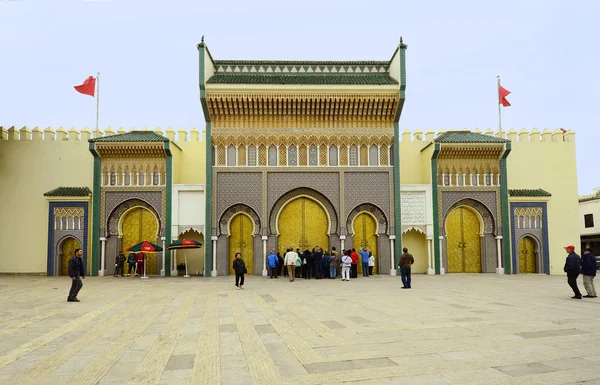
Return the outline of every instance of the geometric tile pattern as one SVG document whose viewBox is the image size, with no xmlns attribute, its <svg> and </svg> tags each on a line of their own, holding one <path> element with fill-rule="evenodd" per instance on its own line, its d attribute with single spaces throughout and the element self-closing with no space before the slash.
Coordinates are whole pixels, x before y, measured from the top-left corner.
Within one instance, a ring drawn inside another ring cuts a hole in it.
<svg viewBox="0 0 600 385">
<path fill-rule="evenodd" d="M 72 384 L 200 384 L 363 385 L 420 384 L 527 385 L 596 384 L 600 382 L 600 330 L 583 326 L 586 321 L 597 317 L 597 300 L 573 301 L 562 276 L 517 275 L 509 278 L 493 275 L 447 275 L 443 277 L 414 275 L 412 290 L 401 290 L 398 278 L 384 276 L 360 277 L 342 285 L 352 286 L 351 301 L 339 280 L 308 281 L 247 277 L 243 290 L 235 290 L 232 277 L 182 280 L 175 278 L 141 280 L 136 278 L 87 277 L 79 295 L 80 303 L 66 303 L 65 297 L 70 285 L 66 277 L 8 277 L 6 285 L 0 287 L 0 384 Z"/>
<path fill-rule="evenodd" d="M 108 223 L 109 217 L 118 206 L 127 201 L 133 199 L 145 202 L 153 208 L 154 213 L 158 213 L 158 219 L 160 223 L 160 230 L 161 235 L 164 235 L 166 212 L 163 189 L 162 187 L 159 191 L 108 191 L 104 190 L 103 193 L 104 197 L 103 201 L 104 205 L 103 210 L 105 216 L 100 225 L 103 230 Z"/>
<path fill-rule="evenodd" d="M 390 215 L 390 186 L 392 182 L 392 175 L 390 171 L 384 172 L 345 172 L 345 205 L 346 213 L 349 213 L 358 206 L 364 203 L 370 203 L 380 208 L 388 219 Z"/>
<path fill-rule="evenodd" d="M 246 173 L 234 172 L 217 172 L 216 183 L 214 187 L 217 210 L 216 215 L 217 220 L 222 218 L 224 211 L 237 204 L 243 204 L 248 206 L 260 217 L 261 217 L 262 197 L 262 173 L 258 172 L 250 172 Z M 217 222 L 212 225 L 217 228 Z M 265 219 L 261 218 L 262 222 Z"/>
</svg>

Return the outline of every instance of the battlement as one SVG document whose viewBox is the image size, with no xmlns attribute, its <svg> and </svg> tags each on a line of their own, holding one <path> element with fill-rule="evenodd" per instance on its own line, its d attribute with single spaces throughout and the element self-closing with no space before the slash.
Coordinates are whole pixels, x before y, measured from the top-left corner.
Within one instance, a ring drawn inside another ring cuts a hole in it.
<svg viewBox="0 0 600 385">
<path fill-rule="evenodd" d="M 26 126 L 19 129 L 14 126 L 7 128 L 0 125 L 0 140 L 12 140 L 59 141 L 63 140 L 78 141 L 86 141 L 90 139 L 135 131 L 151 131 L 164 136 L 175 142 L 202 142 L 204 130 L 200 131 L 195 128 L 189 130 L 182 128 L 176 130 L 170 127 L 165 130 L 158 128 L 152 130 L 146 127 L 142 129 L 132 128 L 128 130 L 122 127 L 115 131 L 111 126 L 96 133 L 86 127 L 80 130 L 73 127 L 68 130 L 62 127 L 55 130 L 50 127 L 43 130 L 38 127 L 31 129 Z M 470 131 L 499 138 L 507 139 L 513 142 L 574 142 L 575 135 L 574 131 L 558 128 L 552 131 L 546 128 L 540 132 L 536 127 L 529 131 L 523 128 L 519 131 L 512 128 L 507 131 L 498 132 L 489 128 L 483 131 L 478 128 L 472 130 L 464 129 L 441 129 L 437 131 L 430 129 L 425 131 L 418 129 L 413 131 L 406 129 L 401 135 L 400 142 L 419 142 L 428 143 L 447 131 Z"/>
</svg>

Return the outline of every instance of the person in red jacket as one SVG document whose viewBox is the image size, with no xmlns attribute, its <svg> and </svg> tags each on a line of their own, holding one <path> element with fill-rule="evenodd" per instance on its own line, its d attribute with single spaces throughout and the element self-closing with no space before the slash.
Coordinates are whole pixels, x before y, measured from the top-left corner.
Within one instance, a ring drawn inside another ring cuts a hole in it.
<svg viewBox="0 0 600 385">
<path fill-rule="evenodd" d="M 136 259 L 138 274 L 140 275 L 144 275 L 144 261 L 146 258 L 146 257 L 145 253 L 141 253 L 141 252 L 136 255 Z"/>
<path fill-rule="evenodd" d="M 357 278 L 357 268 L 359 257 L 358 253 L 356 252 L 355 248 L 353 248 L 351 253 L 350 254 L 351 260 L 352 258 L 351 271 L 351 278 Z"/>
</svg>

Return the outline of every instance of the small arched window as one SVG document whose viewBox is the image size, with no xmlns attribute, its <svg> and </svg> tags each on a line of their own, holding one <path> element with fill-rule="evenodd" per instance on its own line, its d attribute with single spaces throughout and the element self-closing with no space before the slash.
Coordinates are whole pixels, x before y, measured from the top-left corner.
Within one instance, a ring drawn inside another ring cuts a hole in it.
<svg viewBox="0 0 600 385">
<path fill-rule="evenodd" d="M 55 230 L 60 230 L 61 228 L 61 226 L 60 217 L 56 217 L 55 220 Z"/>
<path fill-rule="evenodd" d="M 338 166 L 338 150 L 337 146 L 333 145 L 329 147 L 329 166 Z"/>
<path fill-rule="evenodd" d="M 358 148 L 354 145 L 353 144 L 350 148 L 349 155 L 349 165 L 352 166 L 358 166 Z"/>
<path fill-rule="evenodd" d="M 68 228 L 67 223 L 67 219 L 66 217 L 62 217 L 61 220 L 61 230 L 67 230 Z"/>
<path fill-rule="evenodd" d="M 277 148 L 273 145 L 272 144 L 269 148 L 268 153 L 268 165 L 271 166 L 277 166 Z"/>
<path fill-rule="evenodd" d="M 288 165 L 291 166 L 296 166 L 298 165 L 297 156 L 297 147 L 294 145 L 292 145 L 288 147 L 288 155 L 287 153 L 288 159 Z"/>
<path fill-rule="evenodd" d="M 537 228 L 541 229 L 542 227 L 541 216 L 538 215 L 536 218 L 537 226 Z"/>
<path fill-rule="evenodd" d="M 375 145 L 371 145 L 369 148 L 369 165 L 372 166 L 378 166 L 379 164 L 379 158 L 378 147 Z"/>
<path fill-rule="evenodd" d="M 311 145 L 309 149 L 309 166 L 318 166 L 318 153 L 317 148 L 315 145 Z"/>
<path fill-rule="evenodd" d="M 248 166 L 256 166 L 257 164 L 257 151 L 255 146 L 254 145 L 250 145 L 248 148 L 247 154 L 248 160 L 247 162 Z"/>
<path fill-rule="evenodd" d="M 231 145 L 227 147 L 227 166 L 236 166 L 236 154 L 237 152 L 235 146 Z"/>
</svg>

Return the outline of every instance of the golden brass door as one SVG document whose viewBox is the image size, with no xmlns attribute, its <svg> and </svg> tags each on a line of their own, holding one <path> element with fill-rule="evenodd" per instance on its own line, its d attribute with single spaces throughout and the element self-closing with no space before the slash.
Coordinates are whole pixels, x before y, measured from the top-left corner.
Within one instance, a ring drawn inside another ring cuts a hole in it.
<svg viewBox="0 0 600 385">
<path fill-rule="evenodd" d="M 248 274 L 253 274 L 254 262 L 254 250 L 253 225 L 251 220 L 247 215 L 241 214 L 237 214 L 231 221 L 230 226 L 229 249 L 229 274 L 236 274 L 232 267 L 236 252 L 240 252 L 245 264 Z"/>
<path fill-rule="evenodd" d="M 446 220 L 448 267 L 448 273 L 481 273 L 481 268 L 480 229 L 480 224 L 479 219 L 473 211 L 467 208 L 462 207 L 458 207 L 449 214 Z"/>
<path fill-rule="evenodd" d="M 535 245 L 534 240 L 530 237 L 525 236 L 521 239 L 518 244 L 519 266 L 519 273 L 524 274 L 529 274 L 536 273 L 537 269 L 536 268 Z"/>
<path fill-rule="evenodd" d="M 278 241 L 280 249 L 284 250 L 290 247 L 294 249 L 299 248 L 303 251 L 318 246 L 325 250 L 329 250 L 329 239 L 327 234 L 328 228 L 328 221 L 327 216 L 323 208 L 317 203 L 311 199 L 304 197 L 299 197 L 285 205 L 279 216 L 278 221 L 279 238 Z"/>
<path fill-rule="evenodd" d="M 158 226 L 157 221 L 153 213 L 146 209 L 141 207 L 137 207 L 127 212 L 122 220 L 122 251 L 127 254 L 126 249 L 136 244 L 145 240 L 153 243 L 157 243 Z M 146 253 L 147 258 L 146 262 L 147 274 L 156 274 L 157 270 L 156 263 L 157 253 Z M 114 255 L 106 255 L 107 266 L 114 266 Z"/>
<path fill-rule="evenodd" d="M 61 276 L 68 276 L 68 261 L 74 256 L 74 252 L 76 248 L 81 248 L 80 244 L 77 239 L 73 238 L 67 238 L 62 242 L 61 249 Z"/>
<path fill-rule="evenodd" d="M 363 248 L 365 248 L 372 253 L 375 258 L 375 265 L 373 269 L 373 274 L 377 274 L 378 259 L 377 258 L 377 237 L 376 233 L 377 225 L 372 216 L 366 213 L 360 213 L 355 219 L 353 224 L 354 232 L 354 248 L 358 251 Z M 359 253 L 359 262 L 357 268 L 358 274 L 362 274 L 362 258 Z"/>
</svg>

